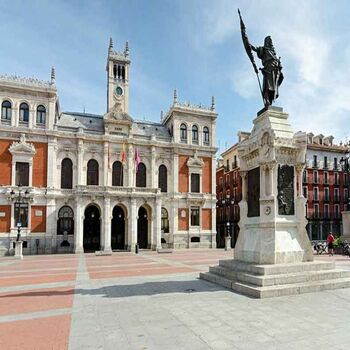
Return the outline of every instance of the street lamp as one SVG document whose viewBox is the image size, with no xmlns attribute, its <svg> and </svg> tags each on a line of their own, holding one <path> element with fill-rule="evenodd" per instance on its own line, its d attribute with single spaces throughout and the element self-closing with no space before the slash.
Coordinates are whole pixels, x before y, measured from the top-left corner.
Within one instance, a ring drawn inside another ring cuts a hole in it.
<svg viewBox="0 0 350 350">
<path fill-rule="evenodd" d="M 18 188 L 18 193 L 17 197 L 16 194 L 14 190 L 12 189 L 10 193 L 12 201 L 16 200 L 15 205 L 16 206 L 17 206 L 17 232 L 17 236 L 16 241 L 19 241 L 21 236 L 21 229 L 22 225 L 21 218 L 21 204 L 27 202 L 23 199 L 27 199 L 29 193 L 28 189 L 25 190 L 24 195 L 23 197 L 21 187 L 22 187 L 19 183 Z"/>
<path fill-rule="evenodd" d="M 347 194 L 348 198 L 346 198 L 346 210 L 348 211 L 350 210 L 350 206 L 349 187 L 349 175 L 350 171 L 349 162 L 349 155 L 347 152 L 346 156 L 341 158 L 340 161 L 340 162 L 344 175 L 347 174 L 347 191 L 348 189 Z"/>
</svg>

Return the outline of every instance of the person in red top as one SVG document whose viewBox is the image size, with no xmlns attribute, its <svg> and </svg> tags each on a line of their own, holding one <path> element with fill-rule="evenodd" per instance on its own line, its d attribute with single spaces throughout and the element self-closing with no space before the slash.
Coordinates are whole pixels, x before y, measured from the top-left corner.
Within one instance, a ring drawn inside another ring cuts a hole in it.
<svg viewBox="0 0 350 350">
<path fill-rule="evenodd" d="M 328 249 L 329 254 L 333 256 L 333 248 L 334 236 L 333 236 L 331 231 L 328 235 L 327 239 Z"/>
</svg>

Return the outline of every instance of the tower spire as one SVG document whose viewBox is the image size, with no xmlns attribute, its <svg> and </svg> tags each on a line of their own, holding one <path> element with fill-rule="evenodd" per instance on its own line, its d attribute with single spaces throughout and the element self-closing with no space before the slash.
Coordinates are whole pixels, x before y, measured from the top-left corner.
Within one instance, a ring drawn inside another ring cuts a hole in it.
<svg viewBox="0 0 350 350">
<path fill-rule="evenodd" d="M 176 104 L 178 102 L 177 97 L 177 90 L 175 87 L 174 91 L 173 100 L 173 104 Z"/>
<path fill-rule="evenodd" d="M 211 109 L 213 111 L 215 111 L 215 98 L 216 97 L 212 96 Z"/>
<path fill-rule="evenodd" d="M 126 58 L 127 57 L 129 56 L 129 46 L 128 41 L 126 41 L 125 46 L 124 54 Z"/>
<path fill-rule="evenodd" d="M 109 44 L 109 50 L 110 52 L 113 48 L 113 41 L 112 37 L 110 37 Z"/>
<path fill-rule="evenodd" d="M 55 84 L 55 69 L 52 65 L 51 72 L 51 84 Z"/>
</svg>

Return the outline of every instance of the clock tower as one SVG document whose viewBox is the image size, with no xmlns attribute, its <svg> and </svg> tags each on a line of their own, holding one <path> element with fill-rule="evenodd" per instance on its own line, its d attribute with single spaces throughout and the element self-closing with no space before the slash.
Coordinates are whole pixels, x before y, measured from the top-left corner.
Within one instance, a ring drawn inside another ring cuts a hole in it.
<svg viewBox="0 0 350 350">
<path fill-rule="evenodd" d="M 126 42 L 124 51 L 120 52 L 114 51 L 113 46 L 113 41 L 111 37 L 110 39 L 107 63 L 106 67 L 107 75 L 107 113 L 114 107 L 118 107 L 118 110 L 128 114 L 129 83 L 129 66 L 130 66 L 128 42 Z"/>
</svg>

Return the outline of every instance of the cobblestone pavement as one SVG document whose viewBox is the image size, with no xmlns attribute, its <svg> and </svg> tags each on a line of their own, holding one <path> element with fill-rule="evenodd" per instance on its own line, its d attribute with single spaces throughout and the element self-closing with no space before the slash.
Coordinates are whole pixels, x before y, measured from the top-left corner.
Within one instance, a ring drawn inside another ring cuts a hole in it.
<svg viewBox="0 0 350 350">
<path fill-rule="evenodd" d="M 139 255 L 115 252 L 112 256 L 72 255 L 26 256 L 22 262 L 8 258 L 0 258 L 0 349 L 46 349 L 95 349 L 143 349 L 234 349 L 348 349 L 350 342 L 350 289 L 260 300 L 248 298 L 211 283 L 197 279 L 199 272 L 207 270 L 209 265 L 215 265 L 219 259 L 231 258 L 233 253 L 220 250 L 188 250 L 165 254 L 143 251 Z M 338 267 L 350 269 L 350 259 L 343 256 L 325 256 L 315 257 L 322 260 L 335 260 Z"/>
</svg>

